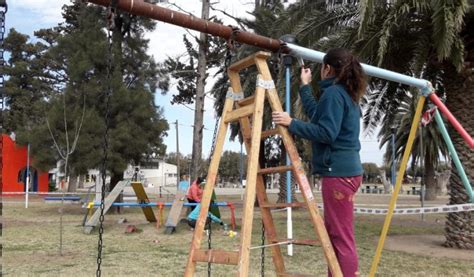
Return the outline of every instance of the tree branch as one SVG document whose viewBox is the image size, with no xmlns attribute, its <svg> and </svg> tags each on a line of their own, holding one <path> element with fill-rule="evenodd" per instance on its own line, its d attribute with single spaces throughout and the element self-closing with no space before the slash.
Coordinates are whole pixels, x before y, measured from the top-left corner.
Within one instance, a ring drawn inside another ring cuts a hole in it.
<svg viewBox="0 0 474 277">
<path fill-rule="evenodd" d="M 56 148 L 60 157 L 63 159 L 65 159 L 65 157 L 62 152 L 52 132 L 48 118 L 46 116 L 46 121 L 47 125 L 50 135 L 53 140 L 54 145 Z"/>
<path fill-rule="evenodd" d="M 246 31 L 246 29 L 244 25 L 242 23 L 241 19 L 231 15 L 225 11 L 217 8 L 214 8 L 212 4 L 210 6 L 211 10 L 219 12 L 232 19 L 238 24 L 241 30 Z"/>
</svg>

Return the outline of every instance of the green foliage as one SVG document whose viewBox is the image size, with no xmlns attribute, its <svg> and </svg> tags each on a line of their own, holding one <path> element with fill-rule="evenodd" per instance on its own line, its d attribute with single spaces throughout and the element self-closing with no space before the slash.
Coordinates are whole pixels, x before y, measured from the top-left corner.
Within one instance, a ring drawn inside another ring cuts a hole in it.
<svg viewBox="0 0 474 277">
<path fill-rule="evenodd" d="M 183 35 L 183 42 L 186 48 L 186 54 L 176 57 L 169 57 L 160 65 L 158 70 L 163 77 L 161 84 L 162 93 L 166 93 L 169 88 L 169 82 L 172 78 L 177 81 L 177 86 L 178 94 L 172 96 L 171 104 L 193 104 L 196 96 L 198 72 L 197 71 L 199 53 L 198 52 L 196 46 L 199 42 L 198 38 L 194 36 L 195 44 L 187 35 Z M 212 36 L 207 36 L 207 44 L 206 71 L 220 67 L 222 65 L 226 50 L 225 41 L 218 37 Z M 212 21 L 216 23 L 223 24 L 219 20 L 213 19 Z M 217 75 L 223 73 L 219 71 L 215 74 Z M 206 78 L 210 75 L 206 72 Z"/>
<path fill-rule="evenodd" d="M 77 141 L 76 149 L 69 158 L 69 165 L 75 174 L 81 174 L 92 168 L 98 168 L 101 163 L 103 138 L 105 127 L 107 80 L 107 39 L 105 31 L 104 9 L 94 5 L 72 4 L 64 6 L 63 15 L 65 22 L 53 28 L 40 30 L 35 33 L 40 42 L 34 45 L 27 42 L 28 38 L 15 32 L 11 32 L 7 40 L 11 42 L 7 51 L 13 53 L 9 62 L 9 87 L 25 87 L 20 93 L 11 89 L 7 99 L 11 110 L 20 111 L 17 107 L 26 109 L 34 106 L 40 111 L 32 113 L 12 113 L 8 131 L 17 133 L 19 143 L 32 142 L 32 151 L 36 161 L 45 167 L 54 165 L 57 160 L 65 158 L 59 152 L 64 153 L 75 141 L 75 135 L 79 135 Z M 154 93 L 158 86 L 160 75 L 155 61 L 147 53 L 148 42 L 144 37 L 145 32 L 153 29 L 155 25 L 153 21 L 120 13 L 115 19 L 112 49 L 113 56 L 110 106 L 109 113 L 109 159 L 108 168 L 112 175 L 121 175 L 128 163 L 137 162 L 153 153 L 163 155 L 166 149 L 163 141 L 168 125 L 164 118 L 162 109 L 154 104 Z M 31 118 L 25 118 L 24 114 L 28 114 Z"/>
<path fill-rule="evenodd" d="M 364 172 L 363 176 L 364 178 L 363 182 L 372 182 L 370 183 L 376 182 L 380 174 L 380 170 L 378 166 L 374 163 L 362 163 L 362 165 Z"/>
<path fill-rule="evenodd" d="M 247 160 L 247 155 L 243 154 L 241 159 L 240 153 L 231 151 L 224 151 L 222 155 L 221 160 L 219 166 L 219 177 L 226 181 L 238 181 L 240 178 L 240 169 L 241 161 L 243 164 L 243 176 L 245 176 Z"/>
</svg>

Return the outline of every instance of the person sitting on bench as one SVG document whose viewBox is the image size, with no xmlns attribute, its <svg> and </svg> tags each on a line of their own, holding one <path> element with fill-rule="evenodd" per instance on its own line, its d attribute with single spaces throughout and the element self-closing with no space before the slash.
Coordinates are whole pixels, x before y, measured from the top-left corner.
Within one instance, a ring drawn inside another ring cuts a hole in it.
<svg viewBox="0 0 474 277">
<path fill-rule="evenodd" d="M 199 216 L 201 207 L 201 203 L 198 203 L 187 217 L 189 226 L 194 229 L 196 225 L 197 220 Z M 227 224 L 226 224 L 219 218 L 210 212 L 208 212 L 208 216 L 206 220 L 206 223 L 205 228 L 206 230 L 210 220 L 211 220 L 216 223 L 219 223 L 222 227 L 223 225 L 225 230 L 229 229 L 228 228 Z M 211 202 L 212 206 L 213 202 Z"/>
</svg>

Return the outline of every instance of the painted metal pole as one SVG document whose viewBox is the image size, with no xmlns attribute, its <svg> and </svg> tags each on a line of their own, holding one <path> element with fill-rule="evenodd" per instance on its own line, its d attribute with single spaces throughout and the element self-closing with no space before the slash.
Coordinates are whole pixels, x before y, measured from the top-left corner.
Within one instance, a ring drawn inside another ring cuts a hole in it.
<svg viewBox="0 0 474 277">
<path fill-rule="evenodd" d="M 439 129 L 448 147 L 449 152 L 452 159 L 455 165 L 459 175 L 462 181 L 468 195 L 469 195 L 471 203 L 474 203 L 474 195 L 472 187 L 470 183 L 456 151 L 453 144 L 451 139 L 445 126 L 442 117 L 437 109 L 435 112 L 435 119 Z"/>
<path fill-rule="evenodd" d="M 202 19 L 198 17 L 158 6 L 141 0 L 117 0 L 117 8 L 128 13 L 153 19 L 179 26 L 226 39 L 232 39 L 239 42 L 275 52 L 279 50 L 281 45 L 280 40 L 266 37 L 252 33 L 239 30 L 229 26 Z M 100 5 L 106 7 L 110 6 L 110 0 L 86 0 L 88 2 Z"/>
<path fill-rule="evenodd" d="M 28 144 L 27 149 L 27 162 L 26 171 L 25 190 L 25 208 L 28 208 L 29 196 L 29 192 L 30 174 L 30 144 Z"/>
<path fill-rule="evenodd" d="M 396 185 L 390 201 L 389 207 L 384 223 L 377 247 L 376 251 L 371 267 L 370 271 L 369 276 L 374 277 L 380 260 L 385 241 L 394 211 L 398 196 L 402 183 L 403 178 L 415 139 L 418 125 L 420 121 L 421 116 L 426 97 L 421 96 L 417 105 L 415 116 L 414 116 L 406 146 L 397 176 Z"/>
<path fill-rule="evenodd" d="M 431 93 L 429 97 L 432 102 L 436 105 L 447 118 L 448 120 L 457 131 L 463 138 L 467 143 L 472 150 L 474 147 L 474 140 L 457 120 L 454 116 L 448 109 L 435 93 Z"/>
<path fill-rule="evenodd" d="M 361 64 L 366 74 L 372 76 L 416 87 L 421 89 L 427 87 L 429 83 L 427 80 L 420 79 L 380 68 L 373 66 L 365 64 Z M 289 50 L 289 54 L 296 56 L 302 57 L 303 59 L 308 60 L 315 62 L 322 63 L 325 53 L 300 46 L 293 44 L 287 44 L 286 46 Z"/>
<path fill-rule="evenodd" d="M 396 130 L 393 126 L 392 128 L 392 138 L 391 142 L 392 150 L 392 157 L 391 176 L 391 180 L 392 190 L 395 185 L 395 180 L 396 174 L 395 176 L 396 166 L 396 162 L 395 155 L 396 157 L 395 148 L 395 132 Z"/>
<path fill-rule="evenodd" d="M 116 202 L 118 203 L 113 203 L 112 206 L 125 207 L 156 207 L 162 205 L 167 207 L 171 207 L 173 203 L 169 202 L 162 203 L 162 202 L 156 203 L 158 202 L 142 203 L 134 203 L 120 202 Z M 212 206 L 227 206 L 230 204 L 227 202 L 216 202 L 212 204 L 210 205 Z M 183 206 L 190 207 L 194 207 L 198 205 L 200 203 L 183 203 Z M 92 206 L 96 207 L 100 206 L 100 202 L 94 202 Z M 89 203 L 92 204 L 92 203 L 93 202 Z"/>
<path fill-rule="evenodd" d="M 292 113 L 291 112 L 291 103 L 290 105 L 291 97 L 291 74 L 290 70 L 291 64 L 291 60 L 285 63 L 285 109 L 288 114 Z M 293 238 L 292 211 L 292 208 L 288 206 L 287 211 L 287 236 L 288 240 L 292 240 Z M 287 171 L 286 176 L 287 198 L 287 203 L 292 203 L 292 190 L 291 175 L 291 171 Z M 287 252 L 289 256 L 293 256 L 293 244 L 288 244 L 287 248 Z M 287 153 L 286 158 L 286 166 L 292 165 L 289 157 Z"/>
<path fill-rule="evenodd" d="M 424 207 L 425 191 L 425 176 L 424 172 L 425 172 L 424 168 L 425 168 L 424 160 L 425 154 L 423 142 L 423 127 L 421 123 L 420 125 L 419 144 L 420 150 L 419 154 L 420 164 L 421 177 L 420 188 L 420 197 L 421 205 L 422 209 Z M 424 221 L 424 215 L 422 212 L 421 217 L 422 221 Z M 416 162 L 415 165 L 414 172 L 416 172 Z M 416 181 L 416 174 L 414 174 L 414 177 Z"/>
</svg>

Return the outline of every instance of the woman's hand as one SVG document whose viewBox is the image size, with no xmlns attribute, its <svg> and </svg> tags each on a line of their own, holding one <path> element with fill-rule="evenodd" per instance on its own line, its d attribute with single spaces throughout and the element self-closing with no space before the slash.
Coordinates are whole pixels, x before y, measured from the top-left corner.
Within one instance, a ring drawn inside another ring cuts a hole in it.
<svg viewBox="0 0 474 277">
<path fill-rule="evenodd" d="M 272 118 L 274 123 L 279 125 L 286 126 L 286 127 L 290 125 L 292 120 L 288 113 L 284 112 L 273 112 L 272 114 Z"/>
<path fill-rule="evenodd" d="M 301 73 L 300 77 L 301 81 L 301 85 L 306 85 L 310 83 L 312 79 L 312 76 L 311 69 L 302 67 L 304 68 L 301 69 Z"/>
</svg>

